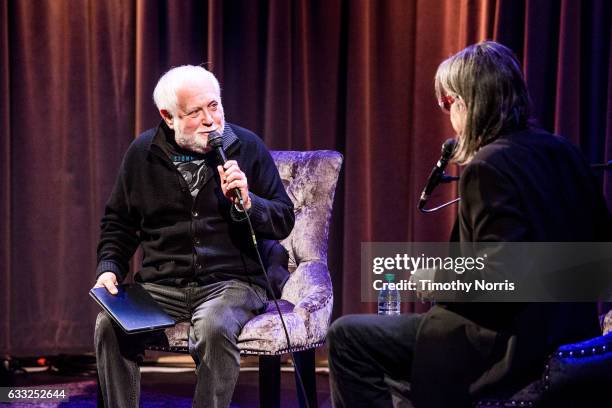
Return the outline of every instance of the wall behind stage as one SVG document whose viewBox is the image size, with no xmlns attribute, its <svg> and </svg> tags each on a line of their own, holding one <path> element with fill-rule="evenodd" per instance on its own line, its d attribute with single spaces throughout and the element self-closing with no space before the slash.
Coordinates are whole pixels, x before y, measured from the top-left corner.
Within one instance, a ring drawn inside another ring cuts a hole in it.
<svg viewBox="0 0 612 408">
<path fill-rule="evenodd" d="M 486 38 L 496 39 L 511 47 L 521 59 L 540 123 L 579 144 L 592 163 L 612 159 L 612 98 L 611 5 L 609 1 L 507 0 L 400 0 L 226 1 L 1 0 L 0 5 L 0 186 L 0 352 L 14 355 L 88 351 L 92 350 L 93 319 L 98 308 L 86 295 L 93 282 L 99 221 L 124 151 L 138 132 L 156 125 L 159 119 L 150 97 L 157 78 L 172 65 L 205 63 L 221 80 L 227 119 L 258 132 L 271 149 L 335 149 L 346 157 L 337 195 L 330 244 L 330 263 L 335 289 L 335 314 L 373 311 L 373 305 L 360 303 L 358 282 L 360 241 L 445 240 L 455 215 L 455 208 L 424 217 L 415 211 L 418 196 L 443 141 L 452 134 L 448 118 L 436 107 L 432 80 L 439 61 L 467 45 Z M 450 199 L 457 193 L 451 185 L 439 189 L 436 201 Z"/>
</svg>

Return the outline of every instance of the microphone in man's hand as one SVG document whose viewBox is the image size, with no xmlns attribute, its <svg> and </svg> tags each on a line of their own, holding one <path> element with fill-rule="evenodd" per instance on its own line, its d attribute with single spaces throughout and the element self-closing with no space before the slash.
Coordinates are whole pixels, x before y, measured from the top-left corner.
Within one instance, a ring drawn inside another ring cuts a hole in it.
<svg viewBox="0 0 612 408">
<path fill-rule="evenodd" d="M 442 179 L 444 175 L 444 171 L 453 153 L 456 146 L 456 139 L 450 138 L 443 143 L 441 156 L 439 160 L 432 169 L 426 184 L 422 192 L 418 205 L 418 209 L 422 210 L 434 189 L 435 189 Z"/>
<path fill-rule="evenodd" d="M 216 151 L 223 165 L 228 161 L 223 149 L 223 145 L 222 136 L 216 131 L 212 131 L 214 132 L 209 133 L 208 140 L 208 145 Z M 241 206 L 243 206 L 243 202 L 241 193 L 239 188 L 235 187 L 233 190 L 234 194 L 238 200 Z"/>
</svg>

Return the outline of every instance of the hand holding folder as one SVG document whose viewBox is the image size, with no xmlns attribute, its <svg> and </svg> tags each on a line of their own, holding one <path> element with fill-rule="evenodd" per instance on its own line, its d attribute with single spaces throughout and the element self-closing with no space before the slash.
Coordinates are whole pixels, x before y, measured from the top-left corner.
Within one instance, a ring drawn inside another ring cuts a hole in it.
<svg viewBox="0 0 612 408">
<path fill-rule="evenodd" d="M 94 287 L 89 292 L 90 295 L 111 317 L 126 333 L 130 334 L 163 329 L 174 326 L 175 322 L 170 315 L 168 315 L 146 290 L 140 284 L 117 285 L 117 294 L 111 294 L 106 287 Z"/>
</svg>

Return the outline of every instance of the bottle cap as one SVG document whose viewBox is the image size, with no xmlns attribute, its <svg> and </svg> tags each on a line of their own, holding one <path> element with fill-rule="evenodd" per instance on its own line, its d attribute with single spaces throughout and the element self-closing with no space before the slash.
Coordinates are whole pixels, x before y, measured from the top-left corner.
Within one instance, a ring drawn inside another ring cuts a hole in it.
<svg viewBox="0 0 612 408">
<path fill-rule="evenodd" d="M 394 274 L 385 274 L 384 276 L 386 281 L 389 282 L 393 282 L 395 277 Z"/>
</svg>

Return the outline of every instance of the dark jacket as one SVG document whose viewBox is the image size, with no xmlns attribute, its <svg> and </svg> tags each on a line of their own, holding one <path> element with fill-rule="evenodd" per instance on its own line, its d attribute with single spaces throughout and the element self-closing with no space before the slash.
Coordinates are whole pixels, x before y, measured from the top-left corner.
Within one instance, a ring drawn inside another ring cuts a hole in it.
<svg viewBox="0 0 612 408">
<path fill-rule="evenodd" d="M 197 281 L 203 284 L 217 280 L 239 279 L 266 286 L 256 257 L 244 215 L 239 213 L 221 191 L 219 176 L 216 167 L 219 163 L 214 151 L 206 154 L 207 181 L 194 200 L 191 195 L 187 184 L 169 157 L 168 143 L 175 135 L 163 122 L 158 128 L 146 131 L 134 140 L 124 157 L 115 186 L 107 203 L 101 226 L 101 236 L 98 248 L 98 274 L 108 270 L 114 272 L 120 280 L 124 279 L 129 269 L 129 261 L 139 243 L 143 251 L 142 267 L 135 277 L 137 281 L 176 285 Z M 276 167 L 263 142 L 253 133 L 236 125 L 226 124 L 223 136 L 223 144 L 228 160 L 235 159 L 247 177 L 252 205 L 249 214 L 258 239 L 278 240 L 288 236 L 294 225 L 293 206 L 284 189 Z"/>
<path fill-rule="evenodd" d="M 413 397 L 416 405 L 426 407 L 469 406 L 471 398 L 489 393 L 512 392 L 542 374 L 545 357 L 559 345 L 598 335 L 599 331 L 595 303 L 450 303 L 435 306 L 426 314 L 418 335 L 412 374 Z M 528 130 L 502 136 L 480 150 L 462 172 L 459 189 L 461 197 L 457 228 L 461 242 L 553 242 L 602 241 L 608 239 L 609 215 L 602 196 L 583 157 L 578 150 L 566 140 L 542 131 Z"/>
</svg>

